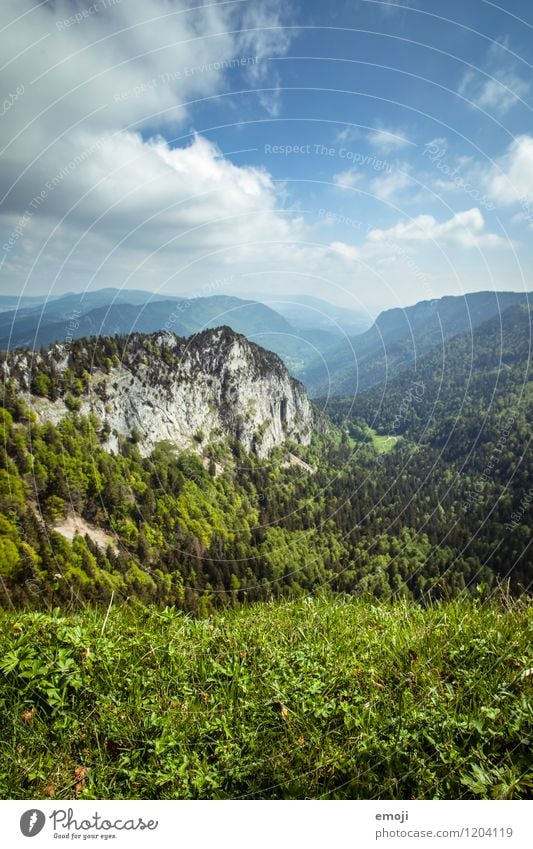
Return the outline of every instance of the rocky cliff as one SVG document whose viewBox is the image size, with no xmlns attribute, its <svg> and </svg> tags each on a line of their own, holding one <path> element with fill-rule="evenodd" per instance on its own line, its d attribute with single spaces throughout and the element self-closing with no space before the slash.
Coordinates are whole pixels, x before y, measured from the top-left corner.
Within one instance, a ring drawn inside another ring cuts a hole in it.
<svg viewBox="0 0 533 849">
<path fill-rule="evenodd" d="M 57 423 L 72 409 L 84 414 L 95 413 L 106 428 L 108 449 L 117 451 L 119 436 L 135 438 L 143 455 L 148 455 L 159 441 L 168 441 L 184 449 L 219 439 L 235 437 L 247 448 L 265 457 L 273 447 L 289 439 L 304 444 L 308 444 L 312 432 L 320 423 L 302 385 L 291 377 L 279 358 L 225 327 L 204 331 L 185 341 L 170 333 L 134 334 L 127 338 L 82 340 L 53 346 L 46 352 L 15 351 L 3 357 L 4 376 L 14 379 L 18 388 L 29 393 L 25 400 L 41 420 Z"/>
</svg>

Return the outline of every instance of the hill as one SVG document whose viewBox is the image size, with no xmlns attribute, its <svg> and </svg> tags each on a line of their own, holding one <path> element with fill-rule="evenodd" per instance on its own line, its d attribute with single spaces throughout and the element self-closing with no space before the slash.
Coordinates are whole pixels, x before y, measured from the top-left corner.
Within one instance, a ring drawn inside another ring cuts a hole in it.
<svg viewBox="0 0 533 849">
<path fill-rule="evenodd" d="M 128 335 L 133 332 L 153 332 L 166 329 L 182 336 L 187 336 L 207 328 L 230 324 L 235 331 L 250 335 L 263 330 L 293 333 L 292 328 L 282 317 L 262 304 L 221 295 L 193 299 L 177 298 L 159 298 L 152 293 L 127 290 L 104 289 L 82 295 L 68 295 L 40 307 L 0 315 L 0 349 L 21 347 L 38 348 L 55 342 L 92 336 Z"/>
<path fill-rule="evenodd" d="M 9 295 L 0 295 L 0 313 L 11 312 L 18 309 L 38 306 L 46 300 L 46 296 L 31 296 Z"/>
<path fill-rule="evenodd" d="M 139 290 L 122 290 L 111 288 L 105 288 L 100 290 L 77 293 L 69 293 L 58 297 L 40 298 L 37 303 L 27 302 L 24 298 L 21 304 L 15 303 L 11 310 L 0 313 L 0 350 L 16 347 L 27 347 L 31 348 L 49 344 L 54 341 L 63 341 L 67 335 L 74 339 L 78 334 L 77 321 L 88 312 L 104 307 L 127 304 L 141 306 L 149 302 L 153 297 L 153 293 Z M 54 332 L 50 335 L 47 330 L 48 325 L 54 325 Z"/>
<path fill-rule="evenodd" d="M 16 352 L 4 356 L 5 387 L 0 477 L 0 572 L 4 604 L 73 603 L 133 596 L 203 615 L 225 605 L 309 593 L 327 585 L 333 592 L 432 601 L 471 592 L 484 594 L 505 580 L 513 593 L 527 592 L 533 582 L 531 469 L 531 396 L 529 377 L 530 312 L 519 305 L 476 330 L 474 359 L 470 333 L 447 341 L 445 379 L 438 371 L 435 351 L 419 362 L 415 374 L 400 376 L 372 393 L 329 403 L 326 408 L 338 427 L 326 426 L 278 358 L 225 329 L 201 333 L 191 341 L 146 336 L 73 342 L 68 351 L 57 345 L 48 354 Z"/>
<path fill-rule="evenodd" d="M 533 405 L 531 353 L 533 340 L 532 307 L 518 305 L 509 308 L 500 315 L 485 322 L 471 332 L 458 334 L 388 381 L 356 397 L 354 401 L 345 400 L 344 405 L 380 434 L 402 436 L 420 445 L 430 445 L 439 449 L 444 460 L 461 462 L 464 469 L 481 470 L 495 451 L 498 456 L 492 472 L 503 479 L 511 470 L 509 465 L 523 454 L 530 439 L 533 420 Z"/>
</svg>

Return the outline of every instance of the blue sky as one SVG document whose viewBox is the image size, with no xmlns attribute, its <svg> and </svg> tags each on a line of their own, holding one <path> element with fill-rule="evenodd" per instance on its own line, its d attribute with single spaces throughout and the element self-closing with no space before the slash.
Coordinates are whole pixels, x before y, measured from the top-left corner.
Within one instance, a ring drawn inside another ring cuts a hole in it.
<svg viewBox="0 0 533 849">
<path fill-rule="evenodd" d="M 105 286 L 151 288 L 160 293 L 224 293 L 250 297 L 305 292 L 372 313 L 384 306 L 406 305 L 427 298 L 483 289 L 531 290 L 531 232 L 533 224 L 533 124 L 532 120 L 533 10 L 525 0 L 494 3 L 482 0 L 407 2 L 276 0 L 189 4 L 159 0 L 58 0 L 54 3 L 6 0 L 1 11 L 7 65 L 3 76 L 1 215 L 3 292 L 50 293 Z"/>
</svg>

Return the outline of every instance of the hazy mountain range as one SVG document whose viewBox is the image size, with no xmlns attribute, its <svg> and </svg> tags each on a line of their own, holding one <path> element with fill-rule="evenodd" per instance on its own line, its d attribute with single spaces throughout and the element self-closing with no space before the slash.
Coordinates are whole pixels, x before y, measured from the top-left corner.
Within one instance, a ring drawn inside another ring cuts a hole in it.
<svg viewBox="0 0 533 849">
<path fill-rule="evenodd" d="M 84 294 L 69 294 L 37 304 L 34 299 L 22 299 L 20 306 L 14 310 L 11 297 L 4 300 L 4 309 L 0 314 L 0 348 L 38 348 L 56 342 L 91 336 L 108 336 L 167 331 L 181 337 L 188 337 L 205 329 L 225 325 L 282 358 L 291 374 L 302 381 L 311 397 L 355 395 L 366 390 L 417 362 L 433 349 L 440 350 L 446 341 L 463 332 L 470 332 L 488 320 L 502 314 L 509 308 L 533 299 L 531 294 L 507 292 L 480 292 L 419 302 L 411 307 L 384 310 L 372 324 L 369 314 L 339 307 L 312 296 L 290 295 L 265 299 L 266 303 L 224 295 L 194 298 L 162 297 L 148 291 L 104 289 Z"/>
</svg>

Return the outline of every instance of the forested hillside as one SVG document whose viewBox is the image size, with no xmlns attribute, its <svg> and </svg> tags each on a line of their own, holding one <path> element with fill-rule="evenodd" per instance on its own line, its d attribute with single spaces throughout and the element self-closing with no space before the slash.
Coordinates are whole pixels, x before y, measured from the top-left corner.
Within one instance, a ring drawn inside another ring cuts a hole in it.
<svg viewBox="0 0 533 849">
<path fill-rule="evenodd" d="M 337 417 L 342 409 L 361 417 L 381 434 L 396 433 L 417 442 L 442 448 L 444 458 L 448 460 L 465 459 L 469 468 L 481 468 L 504 430 L 509 430 L 500 453 L 512 460 L 520 458 L 530 437 L 532 404 L 531 383 L 533 375 L 531 360 L 533 343 L 531 318 L 533 306 L 517 305 L 484 323 L 473 331 L 455 336 L 388 381 L 352 399 L 334 402 Z"/>
</svg>

